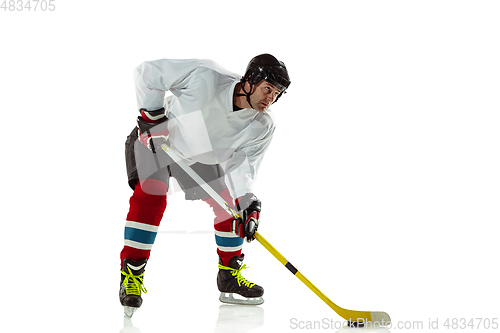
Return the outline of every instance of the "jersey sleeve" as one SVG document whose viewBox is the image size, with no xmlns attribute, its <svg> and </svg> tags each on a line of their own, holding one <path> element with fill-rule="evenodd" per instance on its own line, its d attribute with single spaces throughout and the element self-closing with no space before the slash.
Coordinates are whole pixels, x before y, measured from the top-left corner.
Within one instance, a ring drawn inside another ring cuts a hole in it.
<svg viewBox="0 0 500 333">
<path fill-rule="evenodd" d="M 193 74 L 199 66 L 199 59 L 182 60 L 162 59 L 161 60 L 149 61 L 144 62 L 134 69 L 134 76 L 137 104 L 139 109 L 143 108 L 150 111 L 162 108 L 164 103 L 165 92 L 170 91 L 175 95 L 180 95 L 183 90 L 189 89 L 191 80 Z"/>
<path fill-rule="evenodd" d="M 238 198 L 248 193 L 254 193 L 254 184 L 256 180 L 258 171 L 264 156 L 271 142 L 274 133 L 275 127 L 272 122 L 266 125 L 259 122 L 255 122 L 252 131 L 253 137 L 235 151 L 226 163 L 226 182 L 234 199 Z"/>
</svg>

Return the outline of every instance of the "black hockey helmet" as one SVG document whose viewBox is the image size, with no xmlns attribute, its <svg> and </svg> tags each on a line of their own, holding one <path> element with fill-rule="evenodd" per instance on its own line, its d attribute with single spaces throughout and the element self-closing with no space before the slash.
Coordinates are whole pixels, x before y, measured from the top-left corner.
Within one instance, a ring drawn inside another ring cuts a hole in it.
<svg viewBox="0 0 500 333">
<path fill-rule="evenodd" d="M 280 90 L 281 92 L 276 99 L 275 102 L 285 93 L 290 84 L 290 79 L 285 64 L 281 61 L 278 60 L 273 56 L 269 54 L 262 54 L 253 58 L 248 65 L 245 74 L 240 81 L 243 85 L 246 81 L 250 83 L 250 91 L 248 92 L 243 89 L 249 103 L 250 103 L 250 93 L 252 90 L 253 85 L 258 84 L 261 80 L 265 80 Z"/>
</svg>

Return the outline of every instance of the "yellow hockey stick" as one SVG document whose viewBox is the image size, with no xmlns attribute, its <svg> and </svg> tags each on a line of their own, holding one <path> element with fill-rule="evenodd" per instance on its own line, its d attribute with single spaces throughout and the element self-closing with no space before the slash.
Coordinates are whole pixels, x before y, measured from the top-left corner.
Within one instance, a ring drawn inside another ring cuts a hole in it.
<svg viewBox="0 0 500 333">
<path fill-rule="evenodd" d="M 338 306 L 327 297 L 305 277 L 283 256 L 261 235 L 257 231 L 253 237 L 258 241 L 279 261 L 291 272 L 309 288 L 329 306 L 341 317 L 346 320 L 353 323 L 361 323 L 370 322 L 375 325 L 384 326 L 390 324 L 390 317 L 386 312 L 363 311 L 348 310 Z M 218 193 L 213 190 L 199 175 L 187 165 L 185 161 L 181 158 L 169 147 L 165 143 L 159 147 L 166 153 L 191 177 L 224 209 L 236 220 L 241 216 L 225 202 Z"/>
<path fill-rule="evenodd" d="M 256 231 L 254 238 L 255 238 L 279 261 L 293 274 L 300 280 L 320 298 L 341 317 L 347 321 L 360 323 L 369 322 L 376 325 L 385 326 L 390 323 L 390 316 L 384 312 L 362 311 L 358 311 L 345 309 L 335 304 L 315 286 L 303 275 L 282 255 L 261 235 Z"/>
</svg>

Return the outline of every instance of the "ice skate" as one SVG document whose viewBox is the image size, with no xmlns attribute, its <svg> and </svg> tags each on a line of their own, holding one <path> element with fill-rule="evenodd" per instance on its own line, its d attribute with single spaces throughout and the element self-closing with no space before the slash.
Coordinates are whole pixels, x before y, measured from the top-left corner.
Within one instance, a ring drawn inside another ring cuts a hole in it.
<svg viewBox="0 0 500 333">
<path fill-rule="evenodd" d="M 258 305 L 264 302 L 262 296 L 264 292 L 263 288 L 247 280 L 241 276 L 241 270 L 247 268 L 246 265 L 242 265 L 244 256 L 242 253 L 241 257 L 232 257 L 228 266 L 223 266 L 221 258 L 219 261 L 219 271 L 217 277 L 217 282 L 218 288 L 221 293 L 219 299 L 222 303 L 250 305 Z"/>
<path fill-rule="evenodd" d="M 147 293 L 147 291 L 143 284 L 143 279 L 145 268 L 147 261 L 146 259 L 139 261 L 132 261 L 128 259 L 124 259 L 121 271 L 122 277 L 121 275 L 120 291 L 119 293 L 120 301 L 124 308 L 124 313 L 127 317 L 131 317 L 134 313 L 142 304 L 141 292 Z"/>
</svg>

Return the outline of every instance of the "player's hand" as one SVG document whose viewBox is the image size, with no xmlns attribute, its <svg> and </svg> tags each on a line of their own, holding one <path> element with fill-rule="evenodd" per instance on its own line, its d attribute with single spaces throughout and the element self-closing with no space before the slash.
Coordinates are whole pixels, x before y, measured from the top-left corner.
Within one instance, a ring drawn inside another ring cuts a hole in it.
<svg viewBox="0 0 500 333">
<path fill-rule="evenodd" d="M 146 147 L 156 153 L 156 150 L 161 144 L 166 143 L 169 135 L 167 118 L 164 113 L 165 111 L 163 108 L 155 111 L 147 111 L 141 108 L 141 116 L 137 117 L 138 129 L 138 137 L 141 143 L 143 143 Z"/>
<path fill-rule="evenodd" d="M 251 242 L 254 238 L 255 233 L 257 230 L 259 223 L 261 208 L 261 201 L 257 199 L 255 195 L 251 193 L 248 193 L 243 196 L 235 200 L 237 210 L 239 211 L 241 218 L 233 220 L 232 225 L 232 232 L 241 237 L 242 238 L 246 238 L 247 242 Z"/>
</svg>

